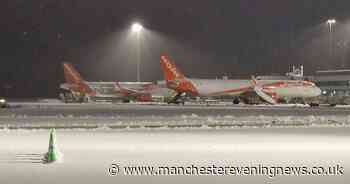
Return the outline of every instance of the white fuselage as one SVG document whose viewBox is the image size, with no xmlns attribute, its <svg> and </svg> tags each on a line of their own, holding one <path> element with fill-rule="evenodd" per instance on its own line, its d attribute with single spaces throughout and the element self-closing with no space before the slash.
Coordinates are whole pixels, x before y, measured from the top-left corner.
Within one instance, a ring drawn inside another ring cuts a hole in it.
<svg viewBox="0 0 350 184">
<path fill-rule="evenodd" d="M 186 79 L 191 82 L 198 92 L 200 96 L 218 96 L 225 95 L 234 96 L 242 94 L 244 92 L 252 86 L 249 80 L 225 80 L 205 79 Z"/>
<path fill-rule="evenodd" d="M 101 97 L 119 98 L 123 98 L 127 96 L 127 94 L 124 94 L 120 88 L 133 89 L 131 90 L 137 91 L 141 93 L 148 93 L 152 96 L 159 96 L 166 97 L 173 96 L 174 92 L 173 90 L 169 89 L 164 86 L 158 85 L 156 85 L 151 82 L 118 82 L 119 86 L 119 88 L 116 84 L 116 82 L 86 82 L 90 88 L 96 92 L 96 96 Z M 153 86 L 149 89 L 146 88 L 145 85 L 150 85 Z"/>
<path fill-rule="evenodd" d="M 253 86 L 250 80 L 226 80 L 204 79 L 185 79 L 191 82 L 198 92 L 199 96 L 238 96 L 249 91 L 252 91 Z M 303 85 L 303 81 L 283 80 L 259 80 L 259 84 L 263 86 L 276 83 L 285 83 L 281 86 L 270 86 L 269 89 L 276 94 L 278 98 L 291 98 L 300 97 L 302 98 L 319 96 L 321 94 L 321 90 L 317 86 L 313 85 Z"/>
</svg>

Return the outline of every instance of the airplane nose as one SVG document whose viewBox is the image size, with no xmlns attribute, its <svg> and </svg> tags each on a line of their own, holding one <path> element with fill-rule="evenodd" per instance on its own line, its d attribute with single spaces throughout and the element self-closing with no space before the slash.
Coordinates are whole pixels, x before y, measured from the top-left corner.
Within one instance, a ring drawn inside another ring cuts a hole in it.
<svg viewBox="0 0 350 184">
<path fill-rule="evenodd" d="M 316 87 L 314 87 L 314 95 L 317 96 L 321 95 L 321 91 L 322 92 L 320 88 Z"/>
</svg>

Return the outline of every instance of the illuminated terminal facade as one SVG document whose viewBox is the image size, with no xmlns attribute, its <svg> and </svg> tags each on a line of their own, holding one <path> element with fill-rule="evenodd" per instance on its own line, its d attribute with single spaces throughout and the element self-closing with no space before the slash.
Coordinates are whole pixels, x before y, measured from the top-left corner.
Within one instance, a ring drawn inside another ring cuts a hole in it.
<svg viewBox="0 0 350 184">
<path fill-rule="evenodd" d="M 322 94 L 325 95 L 336 96 L 334 95 L 343 96 L 350 96 L 350 70 L 327 70 L 325 71 L 317 71 L 315 77 L 314 75 L 312 80 L 316 83 L 317 87 L 318 85 L 322 90 Z"/>
<path fill-rule="evenodd" d="M 310 79 L 315 82 L 318 87 L 322 90 L 322 94 L 320 98 L 321 101 L 330 104 L 334 105 L 338 104 L 349 105 L 350 103 L 350 70 L 326 70 L 324 71 L 317 71 L 315 76 L 310 76 Z"/>
</svg>

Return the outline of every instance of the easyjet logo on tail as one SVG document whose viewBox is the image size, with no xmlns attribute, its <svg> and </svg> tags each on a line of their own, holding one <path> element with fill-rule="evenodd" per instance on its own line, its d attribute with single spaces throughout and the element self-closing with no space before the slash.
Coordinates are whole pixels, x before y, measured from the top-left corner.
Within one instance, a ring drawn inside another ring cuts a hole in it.
<svg viewBox="0 0 350 184">
<path fill-rule="evenodd" d="M 172 89 L 178 92 L 185 92 L 191 94 L 192 96 L 196 96 L 198 95 L 198 91 L 197 90 L 190 81 L 186 80 L 183 74 L 179 72 L 179 71 L 171 61 L 167 59 L 164 55 L 162 55 L 160 60 L 161 68 L 163 72 L 164 76 L 164 78 L 167 82 L 167 86 L 171 89 Z"/>
<path fill-rule="evenodd" d="M 161 66 L 163 70 L 164 74 L 165 80 L 169 80 L 180 79 L 184 78 L 184 77 L 170 61 L 163 55 L 162 57 L 161 55 Z"/>
</svg>

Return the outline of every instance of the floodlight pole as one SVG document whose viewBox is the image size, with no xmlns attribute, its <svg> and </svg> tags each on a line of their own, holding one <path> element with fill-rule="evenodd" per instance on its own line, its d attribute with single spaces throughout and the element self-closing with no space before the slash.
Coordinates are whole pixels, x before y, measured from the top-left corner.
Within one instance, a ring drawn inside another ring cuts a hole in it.
<svg viewBox="0 0 350 184">
<path fill-rule="evenodd" d="M 140 35 L 140 31 L 139 31 L 135 34 L 137 34 L 137 82 L 140 82 L 140 69 L 141 51 L 140 47 L 141 47 Z"/>
<path fill-rule="evenodd" d="M 333 60 L 333 49 L 334 51 L 333 46 L 333 24 L 337 23 L 336 22 L 336 20 L 334 19 L 329 19 L 327 22 L 327 23 L 329 26 L 329 54 L 330 60 Z"/>
<path fill-rule="evenodd" d="M 131 28 L 131 29 L 135 34 L 136 32 L 137 46 L 136 51 L 137 59 L 136 57 L 137 63 L 137 82 L 140 82 L 140 71 L 141 55 L 141 44 L 140 35 L 143 28 L 143 26 L 142 25 L 138 23 L 134 23 Z"/>
</svg>

